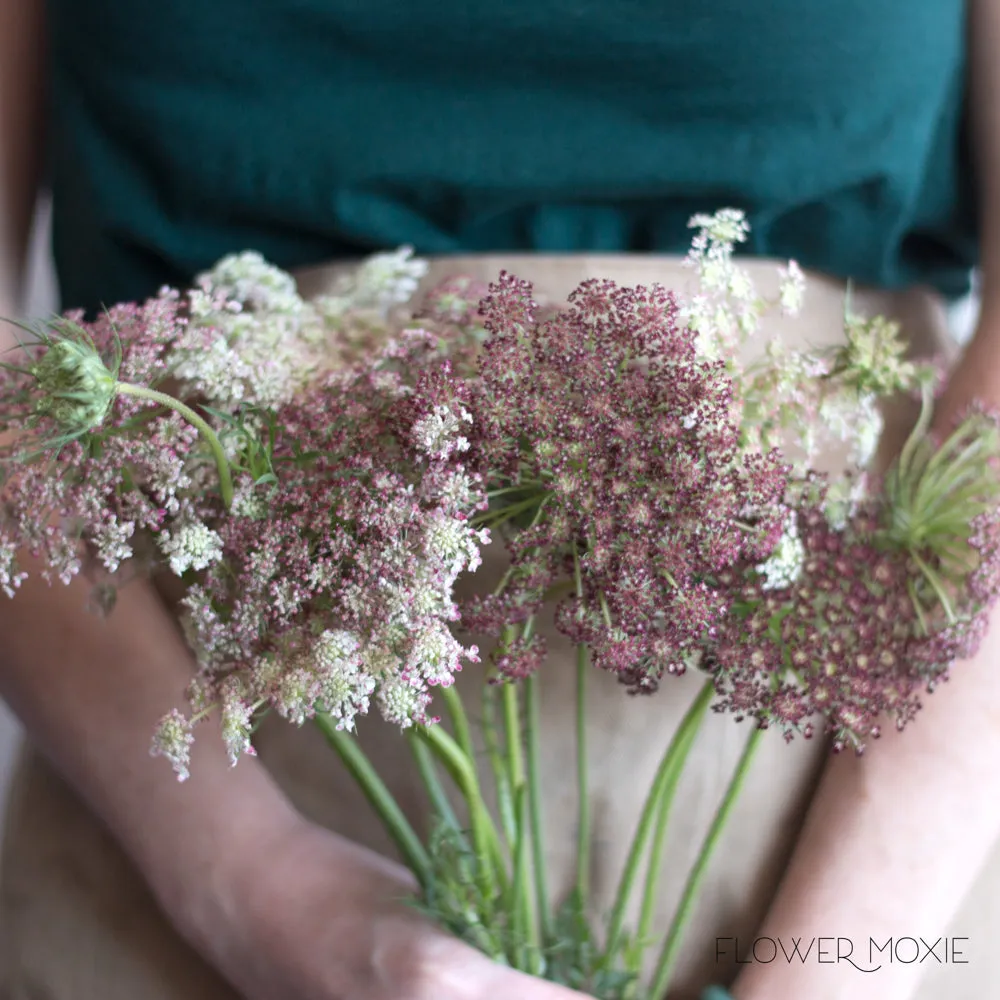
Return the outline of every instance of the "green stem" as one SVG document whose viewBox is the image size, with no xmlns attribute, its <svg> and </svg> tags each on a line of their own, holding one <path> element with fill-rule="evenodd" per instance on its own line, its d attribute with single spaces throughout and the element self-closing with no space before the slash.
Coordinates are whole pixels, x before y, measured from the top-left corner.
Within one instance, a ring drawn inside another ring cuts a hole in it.
<svg viewBox="0 0 1000 1000">
<path fill-rule="evenodd" d="M 117 393 L 150 400 L 167 407 L 178 413 L 198 430 L 211 450 L 217 467 L 220 490 L 224 505 L 228 510 L 232 503 L 234 490 L 229 463 L 218 437 L 208 423 L 193 409 L 174 397 L 153 389 L 119 381 L 116 385 Z"/>
<path fill-rule="evenodd" d="M 525 694 L 527 773 L 531 828 L 536 905 L 542 940 L 547 944 L 552 939 L 552 923 L 549 907 L 544 848 L 542 794 L 540 772 L 540 716 L 537 678 L 532 675 L 525 679 Z"/>
<path fill-rule="evenodd" d="M 683 935 L 688 923 L 709 863 L 748 774 L 754 756 L 762 741 L 764 731 L 758 727 L 750 735 L 722 801 L 717 811 L 686 884 L 676 913 L 666 936 L 653 976 L 648 995 L 653 998 L 665 996 L 680 949 Z"/>
<path fill-rule="evenodd" d="M 471 729 L 462 699 L 455 685 L 451 685 L 439 688 L 448 714 L 455 732 L 455 738 L 459 745 L 470 761 L 475 761 L 476 755 L 471 733 Z"/>
<path fill-rule="evenodd" d="M 480 873 L 481 886 L 486 899 L 493 899 L 498 888 L 506 889 L 506 879 L 502 846 L 495 827 L 483 800 L 474 761 L 468 757 L 457 742 L 438 725 L 418 727 L 417 735 L 425 741 L 462 791 L 468 806 L 471 831 Z"/>
<path fill-rule="evenodd" d="M 980 438 L 975 438 L 958 455 L 952 456 L 946 453 L 944 445 L 929 461 L 920 476 L 916 489 L 916 501 L 919 505 L 928 496 L 940 491 L 949 474 L 955 476 L 954 469 L 964 469 L 967 476 L 974 477 L 982 475 L 985 462 L 975 465 L 971 465 L 978 452 L 986 452 L 986 458 L 989 453 L 987 442 Z M 957 483 L 953 482 L 950 488 L 954 490 Z"/>
<path fill-rule="evenodd" d="M 518 689 L 515 683 L 507 681 L 502 684 L 501 692 L 509 781 L 516 801 L 519 789 L 524 784 L 525 775 L 522 751 L 522 741 Z"/>
<path fill-rule="evenodd" d="M 587 645 L 579 643 L 576 652 L 576 729 L 578 817 L 577 826 L 577 861 L 576 882 L 577 904 L 581 913 L 585 912 L 586 903 L 589 892 L 591 857 L 591 841 L 586 715 L 586 673 L 588 661 Z M 582 602 L 583 590 L 581 570 L 578 554 L 574 548 L 574 585 L 577 597 Z"/>
<path fill-rule="evenodd" d="M 940 602 L 950 625 L 957 620 L 942 582 L 937 574 L 915 551 L 911 550 L 910 554 L 934 591 Z"/>
<path fill-rule="evenodd" d="M 516 839 L 516 818 L 514 812 L 513 797 L 508 777 L 506 762 L 500 748 L 497 734 L 496 713 L 496 694 L 497 686 L 488 683 L 484 685 L 482 704 L 482 730 L 487 755 L 489 759 L 494 779 L 500 823 L 508 847 L 513 851 Z"/>
<path fill-rule="evenodd" d="M 427 746 L 411 729 L 405 733 L 432 807 L 442 822 L 450 829 L 458 834 L 462 834 L 462 829 L 449 801 L 437 773 L 434 758 Z"/>
<path fill-rule="evenodd" d="M 470 523 L 476 527 L 488 526 L 493 527 L 503 523 L 532 508 L 545 503 L 550 494 L 546 492 L 540 492 L 524 500 L 494 511 L 486 511 L 472 518 Z"/>
<path fill-rule="evenodd" d="M 645 878 L 645 882 L 639 920 L 634 938 L 626 960 L 626 968 L 638 977 L 642 964 L 642 959 L 649 945 L 656 901 L 659 893 L 667 830 L 669 819 L 686 758 L 696 734 L 693 729 L 678 754 L 670 774 L 663 786 L 656 817 Z"/>
<path fill-rule="evenodd" d="M 515 931 L 515 947 L 517 955 L 517 969 L 537 975 L 541 965 L 541 954 L 537 920 L 530 895 L 529 854 L 530 844 L 528 814 L 528 788 L 522 783 L 516 790 L 516 812 L 518 836 L 514 856 L 514 865 L 512 879 L 512 897 L 510 911 Z"/>
<path fill-rule="evenodd" d="M 910 466 L 914 452 L 919 444 L 924 438 L 930 425 L 933 413 L 933 389 L 928 385 L 924 385 L 922 389 L 921 407 L 918 419 L 915 426 L 904 444 L 896 463 L 900 476 L 905 478 L 909 476 Z"/>
<path fill-rule="evenodd" d="M 490 490 L 486 493 L 488 497 L 498 496 L 514 492 L 524 492 L 532 488 L 543 485 L 540 480 L 528 480 L 520 483 L 506 487 Z"/>
<path fill-rule="evenodd" d="M 542 596 L 542 601 L 546 603 L 554 599 L 566 595 L 574 590 L 574 585 L 572 581 L 565 580 L 554 584 L 545 591 Z"/>
<path fill-rule="evenodd" d="M 507 760 L 507 777 L 515 802 L 516 832 L 512 847 L 514 864 L 510 890 L 509 911 L 513 920 L 515 941 L 519 942 L 517 962 L 521 971 L 529 971 L 536 966 L 539 959 L 538 940 L 538 925 L 530 899 L 530 875 L 528 865 L 531 831 L 529 827 L 528 794 L 522 745 L 523 739 L 518 688 L 512 681 L 503 684 L 501 692 Z M 534 627 L 534 619 L 528 619 L 523 630 L 523 637 L 529 637 Z M 513 638 L 513 629 L 508 627 L 505 631 L 505 641 L 509 645 Z"/>
<path fill-rule="evenodd" d="M 360 747 L 355 737 L 337 728 L 331 717 L 325 713 L 316 713 L 315 723 L 331 746 L 338 754 L 381 820 L 385 829 L 396 845 L 403 859 L 422 887 L 428 886 L 431 880 L 431 861 L 422 843 L 400 809 L 397 802 Z"/>
<path fill-rule="evenodd" d="M 582 643 L 577 646 L 576 673 L 576 730 L 578 813 L 577 830 L 577 860 L 576 883 L 577 901 L 582 913 L 585 907 L 589 892 L 591 856 L 591 834 L 586 727 L 586 680 L 588 664 L 587 646 Z"/>
<path fill-rule="evenodd" d="M 683 718 L 662 758 L 645 802 L 630 848 L 619 884 L 609 920 L 605 951 L 602 966 L 609 969 L 614 962 L 622 940 L 626 911 L 646 845 L 652 832 L 663 791 L 673 772 L 684 759 L 689 743 L 701 722 L 714 693 L 714 683 L 710 678 L 704 684 Z"/>
</svg>

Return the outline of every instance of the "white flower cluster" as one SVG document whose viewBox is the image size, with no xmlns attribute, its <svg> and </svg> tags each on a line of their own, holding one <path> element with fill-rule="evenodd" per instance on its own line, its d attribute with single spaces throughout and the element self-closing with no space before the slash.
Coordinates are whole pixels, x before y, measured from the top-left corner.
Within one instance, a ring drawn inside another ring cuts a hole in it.
<svg viewBox="0 0 1000 1000">
<path fill-rule="evenodd" d="M 428 264 L 425 260 L 413 257 L 413 247 L 404 245 L 393 251 L 370 256 L 353 272 L 342 276 L 336 283 L 331 293 L 316 300 L 316 306 L 322 315 L 336 318 L 349 310 L 372 311 L 384 318 L 393 307 L 407 303 L 417 290 L 421 279 L 427 274 Z"/>
<path fill-rule="evenodd" d="M 767 560 L 754 568 L 765 578 L 761 584 L 763 590 L 785 589 L 795 583 L 800 577 L 805 560 L 805 550 L 798 533 L 797 522 L 793 513 L 786 520 L 782 536 Z"/>
<path fill-rule="evenodd" d="M 872 393 L 842 392 L 822 399 L 819 409 L 819 416 L 824 426 L 835 439 L 848 445 L 850 449 L 848 461 L 859 469 L 866 469 L 873 458 L 884 427 L 884 421 L 878 405 L 878 398 Z"/>
<path fill-rule="evenodd" d="M 318 363 L 316 348 L 322 337 L 322 325 L 315 308 L 300 298 L 291 275 L 269 264 L 257 253 L 246 252 L 224 258 L 210 271 L 198 277 L 198 286 L 188 297 L 190 319 L 184 334 L 171 345 L 169 365 L 188 393 L 202 395 L 215 406 L 228 409 L 244 402 L 269 407 L 288 401 L 305 382 Z"/>
<path fill-rule="evenodd" d="M 337 720 L 337 728 L 353 730 L 356 714 L 367 714 L 370 698 L 375 690 L 375 678 L 362 673 L 361 643 L 355 635 L 341 630 L 326 630 L 318 636 L 312 648 L 312 654 L 320 680 L 319 699 L 325 711 Z"/>
<path fill-rule="evenodd" d="M 779 268 L 780 283 L 779 292 L 779 303 L 783 314 L 792 317 L 799 316 L 804 300 L 806 284 L 805 275 L 796 261 L 790 260 L 787 265 Z"/>
<path fill-rule="evenodd" d="M 191 731 L 191 724 L 178 709 L 172 709 L 160 722 L 155 732 L 149 754 L 154 757 L 162 756 L 168 760 L 176 774 L 179 781 L 186 781 L 190 776 L 190 748 L 194 741 L 194 737 Z"/>
<path fill-rule="evenodd" d="M 135 521 L 120 522 L 111 512 L 106 512 L 100 523 L 93 529 L 91 539 L 96 548 L 98 558 L 110 574 L 116 572 L 121 563 L 131 558 L 133 551 L 129 541 L 135 533 Z"/>
<path fill-rule="evenodd" d="M 413 258 L 412 247 L 403 247 L 393 252 L 374 255 L 339 280 L 332 294 L 309 301 L 302 299 L 290 274 L 266 262 L 259 253 L 246 252 L 225 257 L 211 270 L 198 277 L 198 286 L 188 297 L 190 320 L 185 333 L 171 345 L 169 365 L 187 393 L 201 395 L 217 408 L 231 409 L 242 403 L 271 408 L 288 401 L 315 375 L 329 366 L 333 354 L 328 343 L 346 314 L 358 314 L 361 325 L 383 324 L 392 308 L 411 299 L 428 267 L 425 261 Z"/>
<path fill-rule="evenodd" d="M 768 342 L 761 360 L 745 368 L 738 362 L 739 352 L 769 310 L 777 308 L 785 315 L 798 316 L 803 303 L 806 283 L 804 272 L 794 260 L 779 268 L 779 292 L 775 302 L 759 296 L 748 274 L 733 262 L 734 247 L 746 240 L 750 228 L 742 211 L 725 208 L 714 215 L 694 215 L 688 225 L 697 231 L 685 263 L 697 272 L 699 290 L 682 306 L 681 315 L 698 337 L 699 352 L 709 360 L 726 359 L 740 411 L 744 446 L 752 451 L 781 446 L 796 475 L 805 473 L 819 453 L 834 445 L 848 445 L 847 467 L 844 474 L 852 504 L 861 497 L 868 481 L 864 474 L 872 461 L 884 426 L 879 401 L 890 393 L 917 386 L 921 373 L 906 358 L 897 327 L 880 316 L 870 320 L 853 314 L 849 297 L 845 307 L 844 344 L 830 350 L 791 350 L 776 337 Z M 843 502 L 831 503 L 831 510 L 842 510 Z"/>
<path fill-rule="evenodd" d="M 710 359 L 731 356 L 736 346 L 757 329 L 764 303 L 759 297 L 748 273 L 733 262 L 734 244 L 745 242 L 749 231 L 749 225 L 742 211 L 730 208 L 721 210 L 714 215 L 695 215 L 688 222 L 689 227 L 697 230 L 685 263 L 696 271 L 700 290 L 681 310 L 682 319 L 698 334 L 699 352 Z"/>
<path fill-rule="evenodd" d="M 424 532 L 424 555 L 433 563 L 438 565 L 450 586 L 462 571 L 473 571 L 481 565 L 480 546 L 488 544 L 490 540 L 489 530 L 471 528 L 467 520 L 450 516 L 438 510 L 429 520 Z"/>
<path fill-rule="evenodd" d="M 28 578 L 28 573 L 18 571 L 17 564 L 17 546 L 7 538 L 0 534 L 0 587 L 8 598 L 14 598 L 16 589 Z"/>
<path fill-rule="evenodd" d="M 168 557 L 170 567 L 173 573 L 180 576 L 188 570 L 202 570 L 221 559 L 223 554 L 222 540 L 219 534 L 201 522 L 188 520 L 179 522 L 170 530 L 161 531 L 157 536 L 157 542 L 162 552 Z"/>
<path fill-rule="evenodd" d="M 243 307 L 255 311 L 293 316 L 301 312 L 305 305 L 298 293 L 295 282 L 291 275 L 269 263 L 258 253 L 249 251 L 224 257 L 208 272 L 197 279 L 206 292 L 224 296 L 225 301 L 239 304 Z"/>
<path fill-rule="evenodd" d="M 464 407 L 458 406 L 457 412 L 447 405 L 439 404 L 428 414 L 414 423 L 411 433 L 416 447 L 433 459 L 444 460 L 450 457 L 453 453 L 466 451 L 470 446 L 468 439 L 461 434 L 462 424 L 472 422 L 472 416 Z"/>
<path fill-rule="evenodd" d="M 223 682 L 220 712 L 220 730 L 231 766 L 235 766 L 241 755 L 255 756 L 256 752 L 251 741 L 253 713 L 252 706 L 246 702 L 243 687 L 238 678 L 230 676 Z"/>
</svg>

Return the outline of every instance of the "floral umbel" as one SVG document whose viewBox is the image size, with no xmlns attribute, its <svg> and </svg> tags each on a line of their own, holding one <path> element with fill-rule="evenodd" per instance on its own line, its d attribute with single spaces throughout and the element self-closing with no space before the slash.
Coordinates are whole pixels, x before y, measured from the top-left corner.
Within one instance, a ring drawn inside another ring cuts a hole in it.
<svg viewBox="0 0 1000 1000">
<path fill-rule="evenodd" d="M 164 571 L 183 581 L 182 626 L 198 665 L 186 712 L 177 707 L 162 720 L 151 745 L 185 779 L 196 729 L 215 716 L 231 763 L 252 752 L 256 722 L 268 710 L 297 725 L 314 719 L 365 790 L 421 884 L 421 905 L 449 930 L 511 965 L 611 1000 L 653 1000 L 665 992 L 691 901 L 762 731 L 828 737 L 833 747 L 862 750 L 887 722 L 903 728 L 955 661 L 975 652 L 1000 585 L 1000 438 L 996 416 L 974 408 L 942 440 L 930 435 L 934 369 L 909 361 L 899 326 L 846 309 L 842 342 L 833 348 L 796 351 L 766 333 L 770 313 L 795 317 L 806 293 L 805 275 L 793 261 L 779 270 L 776 295 L 762 297 L 733 252 L 749 232 L 742 212 L 692 218 L 692 294 L 588 280 L 558 309 L 539 308 L 531 284 L 504 272 L 488 287 L 455 275 L 411 302 L 427 267 L 407 248 L 370 258 L 316 300 L 303 300 L 292 278 L 253 252 L 227 257 L 185 293 L 168 289 L 143 304 L 118 304 L 93 321 L 76 312 L 34 327 L 0 379 L 3 421 L 0 587 L 11 598 L 26 579 L 17 552 L 31 551 L 51 581 L 87 576 L 105 612 L 125 578 Z M 534 625 L 545 612 L 577 646 L 580 707 L 590 666 L 614 673 L 630 693 L 652 696 L 672 675 L 701 670 L 706 682 L 667 749 L 646 803 L 603 935 L 586 921 L 589 833 L 584 712 L 579 708 L 578 880 L 570 900 L 550 906 L 542 863 L 536 683 L 547 653 Z M 641 980 L 670 800 L 695 731 L 708 708 L 756 721 L 750 740 L 648 980 Z M 407 734 L 439 822 L 428 844 L 412 831 L 350 734 L 372 708 Z M 486 810 L 477 754 L 453 679 L 469 663 L 482 673 L 487 715 L 501 703 L 503 739 L 486 739 L 500 822 Z M 922 417 L 899 457 L 882 477 L 872 470 L 884 399 L 904 392 L 923 398 Z M 459 603 L 454 588 L 492 540 L 507 548 L 507 570 L 496 589 Z M 624 915 L 644 855 L 650 855 L 639 927 L 626 933 Z M 844 472 L 829 480 L 815 472 L 816 458 L 833 447 L 848 455 Z M 456 820 L 440 783 L 442 766 L 465 796 L 467 815 Z M 473 630 L 496 640 L 486 664 L 466 638 Z"/>
</svg>

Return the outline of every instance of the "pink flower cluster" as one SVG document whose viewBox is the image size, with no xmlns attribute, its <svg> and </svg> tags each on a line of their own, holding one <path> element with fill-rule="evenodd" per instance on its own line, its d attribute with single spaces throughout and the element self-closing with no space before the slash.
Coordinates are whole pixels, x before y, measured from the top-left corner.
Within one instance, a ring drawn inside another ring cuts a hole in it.
<svg viewBox="0 0 1000 1000">
<path fill-rule="evenodd" d="M 0 452 L 4 515 L 0 527 L 0 584 L 10 597 L 24 576 L 17 563 L 17 550 L 25 549 L 41 560 L 45 576 L 67 583 L 85 567 L 97 574 L 113 574 L 121 567 L 149 569 L 150 554 L 144 531 L 153 534 L 219 514 L 219 508 L 209 486 L 214 478 L 211 465 L 197 449 L 198 432 L 178 416 L 134 397 L 118 396 L 107 419 L 88 434 L 49 449 L 38 443 L 59 438 L 60 428 L 50 416 L 38 414 L 38 402 L 26 369 L 0 369 L 0 392 L 7 411 L 4 425 L 15 432 Z M 142 384 L 154 384 L 166 378 L 165 351 L 183 325 L 175 296 L 161 296 L 140 306 L 121 304 L 85 327 L 97 350 L 109 356 L 117 342 L 124 346 L 119 377 Z M 70 321 L 80 321 L 80 315 L 69 314 Z"/>
<path fill-rule="evenodd" d="M 296 722 L 320 706 L 350 727 L 355 714 L 365 711 L 371 694 L 385 717 L 403 726 L 425 720 L 431 687 L 450 684 L 463 659 L 475 660 L 475 649 L 461 647 L 445 625 L 459 616 L 450 592 L 459 573 L 476 568 L 489 533 L 471 526 L 469 518 L 484 502 L 480 480 L 462 465 L 465 423 L 460 401 L 463 387 L 443 365 L 422 370 L 418 362 L 428 345 L 416 331 L 392 347 L 373 366 L 326 377 L 275 413 L 272 463 L 276 480 L 255 487 L 248 479 L 241 480 L 233 512 L 218 525 L 224 556 L 188 594 L 186 623 L 193 646 L 213 679 L 222 671 L 240 678 L 245 704 L 267 703 Z M 416 390 L 383 362 L 418 373 Z"/>
<path fill-rule="evenodd" d="M 476 602 L 463 616 L 471 627 L 495 631 L 539 611 L 547 593 L 562 580 L 579 575 L 578 593 L 563 602 L 558 618 L 561 629 L 576 641 L 588 643 L 596 665 L 614 672 L 635 689 L 651 690 L 664 671 L 675 671 L 725 617 L 729 597 L 715 582 L 715 574 L 736 562 L 766 559 L 782 532 L 787 473 L 777 452 L 747 456 L 739 450 L 739 427 L 733 417 L 733 387 L 722 362 L 700 360 L 690 330 L 679 322 L 674 295 L 659 287 L 622 288 L 609 281 L 587 281 L 570 296 L 569 308 L 539 323 L 530 285 L 504 273 L 480 308 L 488 334 L 474 382 L 472 456 L 503 498 L 495 522 L 517 527 L 506 533 L 513 571 L 502 593 Z M 538 639 L 507 652 L 502 669 L 518 677 L 539 654 Z M 504 511 L 516 503 L 523 510 L 518 521 L 506 520 Z"/>
<path fill-rule="evenodd" d="M 560 311 L 538 307 L 530 284 L 505 273 L 487 289 L 457 277 L 430 291 L 414 320 L 393 327 L 367 311 L 354 336 L 348 299 L 306 310 L 286 276 L 257 259 L 232 258 L 223 270 L 247 294 L 234 306 L 225 295 L 163 293 L 142 306 L 120 305 L 92 324 L 72 315 L 86 346 L 44 364 L 46 345 L 29 347 L 27 363 L 0 374 L 6 429 L 17 433 L 2 453 L 4 518 L 0 524 L 0 586 L 11 596 L 23 578 L 16 554 L 25 547 L 41 559 L 47 575 L 67 582 L 82 570 L 93 577 L 105 602 L 126 573 L 168 568 L 187 583 L 182 624 L 200 667 L 190 689 L 191 717 L 173 711 L 163 722 L 153 744 L 185 776 L 193 724 L 217 711 L 231 759 L 252 751 L 250 735 L 256 713 L 269 707 L 296 724 L 323 710 L 347 729 L 372 705 L 400 726 L 429 722 L 432 693 L 478 654 L 455 638 L 455 626 L 503 638 L 493 662 L 502 678 L 519 678 L 543 668 L 545 648 L 530 622 L 555 598 L 557 626 L 633 692 L 653 692 L 665 675 L 696 667 L 712 674 L 720 696 L 715 708 L 808 737 L 819 722 L 839 746 L 863 746 L 887 714 L 903 726 L 953 660 L 974 650 L 1000 583 L 1000 516 L 991 502 L 978 503 L 976 469 L 962 471 L 924 448 L 908 467 L 928 472 L 918 490 L 899 478 L 897 494 L 913 507 L 895 521 L 886 498 L 843 504 L 840 521 L 831 519 L 825 485 L 755 446 L 733 362 L 698 349 L 705 336 L 666 289 L 588 280 Z M 457 608 L 452 591 L 459 574 L 475 570 L 492 531 L 504 540 L 511 562 L 501 588 Z M 875 367 L 869 349 L 840 359 L 845 381 L 875 371 L 904 372 L 895 353 Z M 163 394 L 179 384 L 214 427 L 207 438 Z M 972 432 L 953 441 L 952 458 L 989 456 L 998 447 Z M 221 361 L 251 343 L 263 361 L 238 380 Z M 953 474 L 978 516 L 948 515 L 947 484 Z M 416 263 L 393 258 L 381 269 L 411 287 Z M 268 351 L 288 330 L 288 365 L 268 366 Z M 916 551 L 905 534 L 921 518 L 932 547 Z M 229 504 L 221 497 L 220 459 L 236 487 Z M 61 438 L 53 398 L 78 429 Z M 878 329 L 856 326 L 857 343 L 882 344 Z M 201 340 L 217 344 L 212 367 L 198 364 Z M 317 361 L 327 342 L 340 361 L 336 371 Z"/>
<path fill-rule="evenodd" d="M 901 730 L 921 708 L 920 696 L 948 678 L 953 662 L 975 654 L 1000 588 L 1000 523 L 995 512 L 982 516 L 969 540 L 979 562 L 954 600 L 963 615 L 949 624 L 938 607 L 931 620 L 921 621 L 915 602 L 916 591 L 924 586 L 920 571 L 906 552 L 884 545 L 885 508 L 879 501 L 870 501 L 857 510 L 843 530 L 833 530 L 821 508 L 822 489 L 809 500 L 806 493 L 796 516 L 804 551 L 802 574 L 793 585 L 765 591 L 759 579 L 730 570 L 721 575 L 721 582 L 730 587 L 735 613 L 727 617 L 704 648 L 703 667 L 712 672 L 721 697 L 713 709 L 756 718 L 762 725 L 776 727 L 790 740 L 795 733 L 812 736 L 817 720 L 821 730 L 832 737 L 835 750 L 851 747 L 860 752 L 868 739 L 879 737 L 882 724 L 889 719 Z"/>
</svg>

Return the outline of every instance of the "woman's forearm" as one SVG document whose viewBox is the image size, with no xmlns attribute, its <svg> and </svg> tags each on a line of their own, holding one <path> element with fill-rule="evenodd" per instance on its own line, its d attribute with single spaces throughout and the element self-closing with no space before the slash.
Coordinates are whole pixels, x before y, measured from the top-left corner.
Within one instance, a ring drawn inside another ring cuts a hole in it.
<svg viewBox="0 0 1000 1000">
<path fill-rule="evenodd" d="M 996 762 L 1000 754 L 1000 628 L 994 627 L 974 661 L 955 665 L 952 679 L 931 695 L 913 725 L 901 734 L 890 730 L 862 759 L 849 754 L 833 758 L 827 767 L 790 866 L 759 935 L 779 942 L 778 962 L 745 965 L 732 992 L 736 1000 L 899 1000 L 913 996 L 922 975 L 938 960 L 922 951 L 923 960 L 907 964 L 912 946 L 904 943 L 901 962 L 889 962 L 884 942 L 909 936 L 930 946 L 950 933 L 948 925 L 1000 832 L 1000 800 L 995 793 Z M 837 943 L 826 940 L 822 962 L 817 944 L 806 961 L 785 961 L 780 944 L 791 953 L 796 938 L 802 950 L 818 938 L 841 938 L 841 953 L 853 946 L 856 965 L 876 972 L 863 972 L 846 960 L 835 961 Z M 975 929 L 964 930 L 971 940 L 958 944 L 966 961 L 990 961 L 992 942 L 974 939 Z M 770 944 L 757 952 L 766 961 Z M 941 941 L 935 955 L 945 958 Z M 743 958 L 751 942 L 742 942 Z"/>
<path fill-rule="evenodd" d="M 864 758 L 836 757 L 828 765 L 782 886 L 758 935 L 804 950 L 816 938 L 842 938 L 841 953 L 853 946 L 856 966 L 878 972 L 864 972 L 845 959 L 838 961 L 837 942 L 825 941 L 822 962 L 815 946 L 807 961 L 784 961 L 744 966 L 733 991 L 737 1000 L 907 1000 L 914 995 L 923 974 L 945 956 L 951 920 L 1000 832 L 1000 800 L 995 794 L 995 763 L 1000 753 L 1000 613 L 973 662 L 955 664 L 951 680 L 929 697 L 913 725 L 901 734 L 889 731 Z M 979 327 L 950 380 L 936 420 L 944 426 L 974 400 L 1000 406 L 1000 0 L 970 0 L 969 15 L 971 115 L 979 186 L 982 270 L 984 298 Z M 885 943 L 907 936 L 936 949 L 933 956 L 924 951 L 919 962 L 888 961 Z M 971 939 L 958 945 L 966 961 L 990 961 L 991 942 L 975 939 L 975 927 L 961 930 Z"/>
<path fill-rule="evenodd" d="M 192 674 L 191 658 L 175 625 L 148 583 L 132 583 L 122 589 L 110 617 L 103 619 L 86 608 L 89 590 L 85 582 L 48 586 L 36 578 L 28 581 L 12 600 L 0 595 L 0 696 L 8 700 L 31 736 L 107 825 L 140 868 L 171 917 L 194 937 L 204 933 L 226 905 L 223 865 L 255 857 L 255 844 L 296 820 L 289 804 L 256 760 L 245 758 L 232 770 L 211 720 L 200 727 L 194 748 L 191 780 L 180 785 L 164 760 L 151 758 L 148 752 L 154 725 L 165 711 L 184 704 L 184 689 Z"/>
</svg>

